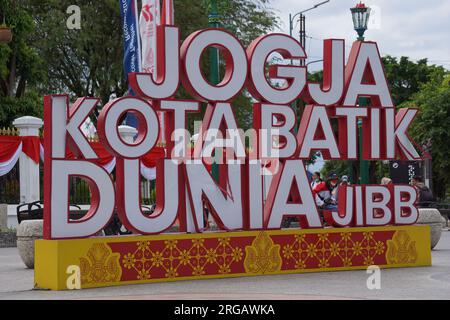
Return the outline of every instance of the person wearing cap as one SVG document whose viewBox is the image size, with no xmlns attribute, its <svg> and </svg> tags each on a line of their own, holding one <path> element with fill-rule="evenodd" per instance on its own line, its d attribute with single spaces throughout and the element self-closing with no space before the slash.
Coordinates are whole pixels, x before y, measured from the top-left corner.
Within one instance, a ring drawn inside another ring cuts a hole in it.
<svg viewBox="0 0 450 320">
<path fill-rule="evenodd" d="M 339 177 L 334 173 L 330 173 L 326 181 L 322 181 L 316 185 L 312 190 L 314 196 L 316 196 L 320 199 L 322 204 L 318 205 L 320 209 L 329 210 L 333 210 L 337 209 L 337 203 L 336 198 L 333 197 L 333 191 L 338 188 Z"/>
<path fill-rule="evenodd" d="M 332 202 L 335 207 L 337 204 L 338 197 L 337 196 L 337 192 L 340 184 L 340 180 L 337 174 L 333 173 L 331 174 L 330 174 L 327 180 L 327 185 L 329 189 L 330 189 Z"/>
</svg>

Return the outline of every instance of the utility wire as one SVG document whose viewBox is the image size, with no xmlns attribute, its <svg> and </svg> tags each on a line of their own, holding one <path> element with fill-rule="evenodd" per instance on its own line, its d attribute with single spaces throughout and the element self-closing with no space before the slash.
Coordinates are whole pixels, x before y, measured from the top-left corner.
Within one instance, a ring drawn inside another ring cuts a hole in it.
<svg viewBox="0 0 450 320">
<path fill-rule="evenodd" d="M 426 60 L 430 63 L 435 63 L 445 65 L 450 65 L 450 60 Z M 382 56 L 390 56 L 398 58 L 400 56 L 392 54 L 384 52 L 380 52 Z M 310 36 L 305 36 L 311 40 L 319 41 L 323 42 L 325 40 L 323 39 L 317 38 Z M 414 58 L 408 57 L 411 61 L 416 62 L 423 59 L 424 58 Z M 353 48 L 352 47 L 351 45 L 346 44 L 345 47 L 349 49 Z"/>
</svg>

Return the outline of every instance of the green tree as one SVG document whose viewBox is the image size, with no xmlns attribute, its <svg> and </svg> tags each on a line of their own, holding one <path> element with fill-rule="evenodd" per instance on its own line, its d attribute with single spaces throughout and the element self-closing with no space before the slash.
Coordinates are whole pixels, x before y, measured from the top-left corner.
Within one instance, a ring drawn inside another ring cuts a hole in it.
<svg viewBox="0 0 450 320">
<path fill-rule="evenodd" d="M 222 24 L 222 26 L 228 29 L 232 32 L 242 41 L 245 46 L 249 45 L 253 40 L 262 35 L 270 32 L 278 23 L 278 19 L 270 7 L 271 0 L 220 0 L 218 1 Z M 209 6 L 210 0 L 204 2 L 209 13 Z"/>
<path fill-rule="evenodd" d="M 412 127 L 411 134 L 415 141 L 421 145 L 430 140 L 433 143 L 432 152 L 434 170 L 433 177 L 433 183 L 435 191 L 438 196 L 443 197 L 449 186 L 450 177 L 448 159 L 449 153 L 447 129 L 449 125 L 449 111 L 448 92 L 449 88 L 448 81 L 448 71 L 441 66 L 429 65 L 427 59 L 423 59 L 413 62 L 406 57 L 402 57 L 398 59 L 387 55 L 383 60 L 386 73 L 394 103 L 398 108 L 409 107 L 414 107 L 419 108 L 419 113 L 414 122 Z"/>
<path fill-rule="evenodd" d="M 388 82 L 389 83 L 394 104 L 397 106 L 404 102 L 409 100 L 417 92 L 418 92 L 423 84 L 427 83 L 436 72 L 442 75 L 445 73 L 444 68 L 434 65 L 429 65 L 427 59 L 422 59 L 415 62 L 412 61 L 407 57 L 396 58 L 388 55 L 382 58 Z"/>
<path fill-rule="evenodd" d="M 38 94 L 38 93 L 32 90 L 30 90 L 23 95 L 23 96 L 19 98 L 11 97 L 0 97 L 0 127 L 11 127 L 12 122 L 16 119 L 23 116 L 34 116 L 42 118 L 43 116 L 43 99 Z"/>
<path fill-rule="evenodd" d="M 338 175 L 340 177 L 344 175 L 350 176 L 349 175 L 347 163 L 346 161 L 329 160 L 331 161 L 326 161 L 322 169 L 321 168 L 321 173 L 322 177 L 327 177 L 330 173 L 334 173 Z"/>
<path fill-rule="evenodd" d="M 45 67 L 48 71 L 48 81 L 42 89 L 41 94 L 68 93 L 73 97 L 92 96 L 99 97 L 103 103 L 108 102 L 111 95 L 122 96 L 127 90 L 126 80 L 123 74 L 122 61 L 123 54 L 122 41 L 122 25 L 119 6 L 119 1 L 115 0 L 89 1 L 90 0 L 77 1 L 76 5 L 80 7 L 81 17 L 81 29 L 69 29 L 65 24 L 70 15 L 65 12 L 69 6 L 75 3 L 70 0 L 28 0 L 30 9 L 35 19 L 36 29 L 34 45 L 43 59 Z"/>
<path fill-rule="evenodd" d="M 433 181 L 434 191 L 437 196 L 441 198 L 445 197 L 446 191 L 450 191 L 450 130 L 450 74 L 444 76 L 438 71 L 431 75 L 431 80 L 421 87 L 420 91 L 413 95 L 410 101 L 404 103 L 399 107 L 411 107 L 418 108 L 419 112 L 414 122 L 411 130 L 411 134 L 415 141 L 421 145 L 431 141 L 431 152 L 433 168 Z"/>
<path fill-rule="evenodd" d="M 36 50 L 32 45 L 35 27 L 32 16 L 26 6 L 20 1 L 14 2 L 10 0 L 0 0 L 0 22 L 5 24 L 12 29 L 13 39 L 9 44 L 0 44 L 0 126 L 9 126 L 15 118 L 25 115 L 40 116 L 42 107 L 42 100 L 36 93 L 33 88 L 39 85 L 42 80 L 46 79 L 46 73 L 43 67 L 43 61 Z"/>
</svg>

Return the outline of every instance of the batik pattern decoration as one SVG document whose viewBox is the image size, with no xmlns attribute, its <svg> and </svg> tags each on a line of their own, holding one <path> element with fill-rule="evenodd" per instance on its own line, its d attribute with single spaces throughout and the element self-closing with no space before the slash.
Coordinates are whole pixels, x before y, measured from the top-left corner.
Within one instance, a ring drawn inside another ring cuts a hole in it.
<svg viewBox="0 0 450 320">
<path fill-rule="evenodd" d="M 36 279 L 36 287 L 60 290 L 66 289 L 67 274 L 63 272 L 69 265 L 79 265 L 81 272 L 81 284 L 83 288 L 167 281 L 294 273 L 363 269 L 371 265 L 377 265 L 383 268 L 421 266 L 431 265 L 429 230 L 428 226 L 414 226 L 402 227 L 390 226 L 384 227 L 304 230 L 296 229 L 289 230 L 191 234 L 168 234 L 156 236 L 146 236 L 118 238 L 97 238 L 70 240 L 37 240 L 36 245 L 38 251 L 45 254 L 40 254 L 37 259 L 45 259 L 46 263 L 38 262 L 36 267 L 56 271 L 57 277 L 41 277 Z M 36 275 L 45 274 L 40 270 L 36 270 Z"/>
</svg>

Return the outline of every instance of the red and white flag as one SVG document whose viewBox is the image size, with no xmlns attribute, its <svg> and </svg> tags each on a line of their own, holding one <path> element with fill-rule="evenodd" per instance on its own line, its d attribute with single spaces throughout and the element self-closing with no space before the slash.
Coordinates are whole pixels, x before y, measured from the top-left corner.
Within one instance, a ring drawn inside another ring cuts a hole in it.
<svg viewBox="0 0 450 320">
<path fill-rule="evenodd" d="M 157 25 L 174 25 L 174 11 L 173 0 L 163 0 L 162 5 L 162 12 L 160 6 L 160 0 L 143 0 L 139 23 L 141 40 L 142 54 L 141 72 L 153 74 L 153 78 L 156 79 L 157 69 L 156 52 L 157 48 L 156 29 Z M 165 131 L 165 117 L 164 112 L 158 112 L 158 116 L 160 124 L 160 133 L 159 142 L 166 142 Z"/>
<path fill-rule="evenodd" d="M 142 56 L 141 68 L 141 72 L 148 73 L 156 74 L 156 26 L 160 24 L 160 4 L 159 0 L 142 0 L 142 7 L 139 20 L 139 24 L 141 40 Z"/>
<path fill-rule="evenodd" d="M 174 11 L 173 0 L 163 0 L 162 13 L 161 20 L 161 24 L 166 25 L 174 25 Z"/>
<path fill-rule="evenodd" d="M 160 0 L 142 0 L 142 7 L 140 15 L 139 24 L 141 40 L 142 54 L 141 72 L 156 74 L 157 67 L 156 60 L 156 48 L 157 44 L 156 37 L 156 29 L 157 25 L 174 25 L 174 11 L 173 0 L 163 0 L 162 5 L 162 11 L 160 7 Z"/>
</svg>

